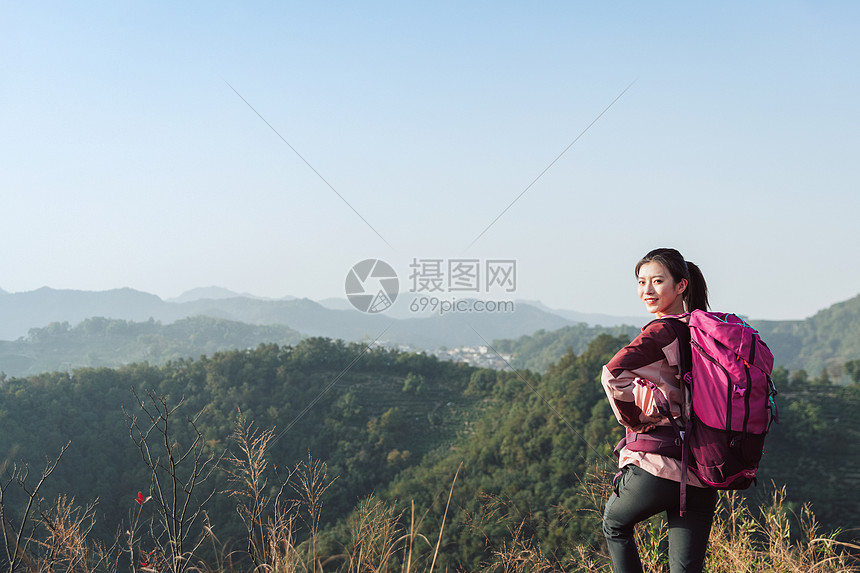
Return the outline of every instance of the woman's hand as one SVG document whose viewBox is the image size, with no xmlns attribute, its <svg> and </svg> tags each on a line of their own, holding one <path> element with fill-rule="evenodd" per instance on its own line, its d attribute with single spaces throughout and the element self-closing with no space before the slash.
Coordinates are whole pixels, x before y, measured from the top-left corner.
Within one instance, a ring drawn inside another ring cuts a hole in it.
<svg viewBox="0 0 860 573">
<path fill-rule="evenodd" d="M 661 417 L 651 418 L 649 417 L 643 422 L 635 426 L 631 426 L 630 430 L 636 433 L 646 433 L 651 431 L 655 429 L 658 422 L 662 419 Z"/>
</svg>

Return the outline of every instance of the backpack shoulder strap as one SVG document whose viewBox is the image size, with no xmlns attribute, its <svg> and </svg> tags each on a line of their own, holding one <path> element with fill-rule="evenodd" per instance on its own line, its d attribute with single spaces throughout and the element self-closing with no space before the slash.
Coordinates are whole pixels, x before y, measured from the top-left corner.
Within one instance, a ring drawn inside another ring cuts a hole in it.
<svg viewBox="0 0 860 573">
<path fill-rule="evenodd" d="M 670 325 L 673 329 L 679 342 L 679 369 L 682 381 L 687 380 L 692 370 L 692 357 L 691 334 L 689 326 L 679 319 L 673 318 L 664 318 L 659 320 Z M 682 472 L 680 484 L 680 514 L 683 518 L 686 514 L 686 493 L 690 452 L 689 442 L 684 438 L 682 446 Z M 685 431 L 680 435 L 685 436 L 690 435 L 692 415 L 687 420 Z"/>
<path fill-rule="evenodd" d="M 689 326 L 679 319 L 675 318 L 665 318 L 656 320 L 669 324 L 673 329 L 679 342 L 679 368 L 682 380 L 686 374 L 691 372 L 692 368 L 692 359 L 691 334 Z"/>
</svg>

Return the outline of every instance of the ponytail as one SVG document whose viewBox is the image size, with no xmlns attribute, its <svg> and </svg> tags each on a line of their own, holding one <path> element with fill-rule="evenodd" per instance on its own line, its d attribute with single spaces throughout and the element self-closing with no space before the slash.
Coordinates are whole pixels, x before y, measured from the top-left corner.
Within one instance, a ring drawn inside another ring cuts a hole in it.
<svg viewBox="0 0 860 573">
<path fill-rule="evenodd" d="M 707 311 L 709 307 L 707 285 L 703 275 L 699 267 L 690 261 L 686 261 L 686 265 L 688 269 L 688 284 L 684 294 L 684 301 L 688 312 L 698 309 L 699 310 Z"/>
<path fill-rule="evenodd" d="M 657 262 L 663 265 L 670 273 L 675 283 L 679 283 L 682 279 L 686 279 L 688 283 L 683 295 L 686 311 L 691 312 L 696 309 L 705 311 L 709 309 L 707 284 L 699 267 L 693 263 L 685 260 L 678 250 L 667 248 L 654 249 L 638 262 L 635 268 L 635 274 L 637 278 L 641 266 L 650 262 Z"/>
</svg>

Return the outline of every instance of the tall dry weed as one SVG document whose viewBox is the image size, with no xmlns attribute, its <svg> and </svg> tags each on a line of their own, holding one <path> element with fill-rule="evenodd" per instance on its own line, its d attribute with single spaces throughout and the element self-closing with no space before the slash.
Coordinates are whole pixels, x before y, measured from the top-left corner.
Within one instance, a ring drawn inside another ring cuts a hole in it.
<svg viewBox="0 0 860 573">
<path fill-rule="evenodd" d="M 360 502 L 355 512 L 350 519 L 351 548 L 348 552 L 347 571 L 351 573 L 367 572 L 387 572 L 396 554 L 405 547 L 409 537 L 400 524 L 401 513 L 397 513 L 393 504 L 387 503 L 370 496 Z"/>
</svg>

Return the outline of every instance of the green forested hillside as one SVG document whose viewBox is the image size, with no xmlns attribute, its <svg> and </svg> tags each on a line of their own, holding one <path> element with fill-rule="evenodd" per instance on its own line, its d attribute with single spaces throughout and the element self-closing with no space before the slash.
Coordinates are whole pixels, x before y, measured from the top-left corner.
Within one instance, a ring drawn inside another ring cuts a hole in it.
<svg viewBox="0 0 860 573">
<path fill-rule="evenodd" d="M 625 336 L 627 341 L 633 339 L 640 331 L 640 327 L 634 326 L 592 326 L 582 323 L 552 331 L 540 330 L 530 335 L 525 335 L 515 339 L 498 340 L 493 343 L 495 348 L 501 353 L 513 355 L 512 365 L 517 368 L 525 368 L 539 372 L 544 372 L 550 364 L 557 362 L 570 350 L 576 355 L 583 354 L 592 340 L 603 334 L 614 336 Z"/>
<path fill-rule="evenodd" d="M 262 345 L 255 349 L 217 353 L 208 358 L 175 360 L 162 366 L 136 364 L 116 369 L 87 369 L 0 380 L 0 449 L 7 470 L 26 460 L 37 474 L 46 457 L 53 457 L 68 440 L 72 444 L 41 492 L 48 500 L 63 492 L 82 504 L 98 499 L 98 523 L 92 534 L 108 539 L 130 522 L 137 492 L 153 492 L 151 476 L 129 435 L 130 416 L 143 426 L 161 397 L 171 407 L 185 401 L 171 420 L 171 438 L 160 446 L 157 439 L 148 447 L 189 444 L 194 438 L 190 419 L 201 433 L 203 455 L 237 454 L 231 435 L 239 411 L 258 428 L 275 428 L 267 459 L 284 474 L 309 455 L 326 463 L 331 484 L 324 495 L 315 552 L 335 559 L 349 549 L 345 544 L 355 534 L 352 514 L 360 500 L 372 494 L 387 503 L 408 523 L 412 501 L 423 531 L 443 531 L 436 570 L 477 571 L 516 538 L 526 540 L 559 563 L 576 557 L 570 553 L 583 544 L 599 549 L 598 515 L 605 492 L 595 491 L 588 476 L 614 460 L 609 452 L 621 434 L 599 384 L 599 369 L 628 338 L 601 334 L 579 355 L 569 352 L 543 373 L 484 370 L 446 362 L 421 354 L 409 354 L 316 338 L 303 340 L 294 346 Z M 788 485 L 789 500 L 796 507 L 810 500 L 829 528 L 858 528 L 857 461 L 860 457 L 854 415 L 860 402 L 860 387 L 794 386 L 782 379 L 784 390 L 779 401 L 782 418 L 768 442 L 759 487 L 746 492 L 750 499 L 762 499 L 772 490 L 769 480 Z M 218 471 L 193 494 L 195 504 L 214 494 L 207 506 L 213 532 L 228 546 L 242 531 L 225 472 Z M 13 517 L 24 500 L 11 479 L 5 479 L 2 503 Z M 281 479 L 272 473 L 267 491 Z M 447 495 L 453 483 L 451 504 L 446 514 Z"/>
<path fill-rule="evenodd" d="M 239 411 L 261 428 L 274 428 L 279 436 L 269 452 L 273 462 L 284 469 L 311 455 L 327 462 L 331 473 L 340 477 L 330 490 L 326 518 L 346 513 L 358 499 L 389 480 L 406 464 L 418 462 L 426 451 L 453 439 L 467 418 L 466 407 L 475 399 L 462 396 L 472 369 L 419 354 L 404 354 L 313 338 L 291 346 L 264 345 L 252 350 L 223 352 L 196 360 L 177 360 L 160 367 L 139 363 L 116 369 L 82 369 L 23 378 L 3 378 L 0 387 L 0 454 L 7 461 L 25 460 L 39 466 L 39 460 L 54 456 L 68 440 L 72 444 L 46 487 L 50 493 L 67 492 L 82 503 L 98 498 L 100 511 L 104 513 L 102 534 L 110 532 L 127 518 L 127 504 L 121 500 L 148 487 L 149 477 L 129 436 L 124 408 L 132 415 L 142 416 L 131 391 L 134 387 L 147 404 L 146 392 L 165 397 L 174 406 L 184 397 L 182 412 L 178 417 L 180 438 L 191 439 L 180 421 L 202 411 L 196 422 L 211 453 L 226 449 Z M 228 521 L 235 515 L 224 498 L 218 514 Z M 214 483 L 223 489 L 223 480 Z"/>
<path fill-rule="evenodd" d="M 603 335 L 598 337 L 581 356 L 567 354 L 544 374 L 501 372 L 494 375 L 485 371 L 474 373 L 469 388 L 474 392 L 489 392 L 491 407 L 449 451 L 419 466 L 408 468 L 384 492 L 389 499 L 416 499 L 422 507 L 439 507 L 443 491 L 461 463 L 462 467 L 454 488 L 453 504 L 458 510 L 449 517 L 442 567 L 470 571 L 477 570 L 510 541 L 513 529 L 523 524 L 526 537 L 541 545 L 542 550 L 563 561 L 579 542 L 599 546 L 601 534 L 581 512 L 595 510 L 594 500 L 588 495 L 585 479 L 597 465 L 615 464 L 610 452 L 622 433 L 612 414 L 598 379 L 600 368 L 621 346 L 625 339 Z"/>
<path fill-rule="evenodd" d="M 599 545 L 600 535 L 594 513 L 602 504 L 589 495 L 588 475 L 603 464 L 614 465 L 611 449 L 622 435 L 600 385 L 599 374 L 601 367 L 628 339 L 601 334 L 578 357 L 569 352 L 543 374 L 499 372 L 495 377 L 478 371 L 472 379 L 491 392 L 491 407 L 453 448 L 440 458 L 403 471 L 386 492 L 393 499 L 418 499 L 439 511 L 441 487 L 440 480 L 463 464 L 454 499 L 462 513 L 452 517 L 448 558 L 472 571 L 512 539 L 509 529 L 524 522 L 528 538 L 562 562 L 579 542 Z M 789 504 L 797 511 L 808 502 L 828 529 L 860 529 L 860 495 L 855 488 L 860 477 L 860 419 L 860 388 L 819 385 L 791 386 L 786 369 L 779 370 L 777 383 L 785 389 L 778 399 L 780 422 L 772 427 L 760 470 L 758 485 L 742 493 L 755 504 L 767 505 L 777 487 L 787 486 Z M 504 518 L 486 516 L 488 499 Z"/>
<path fill-rule="evenodd" d="M 845 362 L 860 359 L 860 296 L 831 306 L 802 321 L 755 321 L 754 325 L 761 333 L 776 357 L 777 363 L 793 370 L 805 369 L 811 376 L 818 376 L 826 367 L 831 378 L 838 378 L 842 373 L 842 367 Z"/>
</svg>

